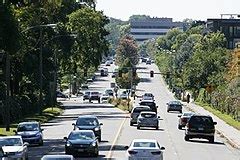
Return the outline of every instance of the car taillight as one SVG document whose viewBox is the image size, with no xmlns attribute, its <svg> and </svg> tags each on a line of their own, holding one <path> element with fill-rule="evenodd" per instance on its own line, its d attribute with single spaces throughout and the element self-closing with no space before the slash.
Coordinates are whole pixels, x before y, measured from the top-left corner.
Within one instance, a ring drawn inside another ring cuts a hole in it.
<svg viewBox="0 0 240 160">
<path fill-rule="evenodd" d="M 155 151 L 150 153 L 154 154 L 152 155 L 160 155 L 161 153 L 161 151 Z"/>
<path fill-rule="evenodd" d="M 137 154 L 138 152 L 133 150 L 129 150 L 128 153 L 131 154 Z"/>
</svg>

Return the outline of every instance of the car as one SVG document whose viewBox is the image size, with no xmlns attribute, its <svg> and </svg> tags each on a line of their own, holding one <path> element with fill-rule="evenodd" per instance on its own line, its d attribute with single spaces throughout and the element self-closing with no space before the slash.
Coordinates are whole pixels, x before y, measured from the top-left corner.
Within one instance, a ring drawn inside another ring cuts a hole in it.
<svg viewBox="0 0 240 160">
<path fill-rule="evenodd" d="M 94 81 L 92 80 L 94 79 L 90 78 L 86 80 L 88 84 L 89 83 L 92 83 Z"/>
<path fill-rule="evenodd" d="M 89 88 L 87 84 L 83 84 L 81 87 L 82 90 L 88 90 Z"/>
<path fill-rule="evenodd" d="M 71 155 L 45 155 L 40 159 L 43 160 L 75 160 L 73 156 Z"/>
<path fill-rule="evenodd" d="M 174 111 L 180 111 L 178 112 L 182 113 L 182 103 L 179 101 L 171 101 L 167 103 L 167 112 Z"/>
<path fill-rule="evenodd" d="M 101 97 L 101 103 L 108 103 L 110 98 L 110 96 L 106 94 L 103 94 Z"/>
<path fill-rule="evenodd" d="M 130 117 L 130 126 L 134 126 L 132 125 L 137 123 L 137 119 L 139 115 L 142 111 L 151 111 L 151 108 L 149 106 L 145 106 L 141 105 L 143 106 L 134 106 L 131 112 Z"/>
<path fill-rule="evenodd" d="M 30 145 L 26 142 L 23 142 L 23 141 L 21 136 L 3 136 L 5 137 L 0 137 L 0 148 L 1 146 L 4 153 L 8 160 L 9 159 L 28 159 L 28 147 L 26 146 Z"/>
<path fill-rule="evenodd" d="M 100 102 L 100 98 L 101 96 L 99 92 L 97 91 L 91 91 L 89 96 L 89 100 L 90 104 L 93 100 L 97 100 L 99 104 Z"/>
<path fill-rule="evenodd" d="M 148 92 L 144 93 L 142 97 L 152 97 L 154 100 L 154 95 L 152 93 Z"/>
<path fill-rule="evenodd" d="M 18 130 L 14 130 L 14 131 L 16 135 L 20 135 L 22 138 L 24 142 L 28 142 L 30 144 L 37 144 L 41 146 L 43 145 L 43 132 L 42 134 L 43 128 L 42 130 L 41 126 L 39 122 L 31 121 L 33 122 L 22 122 L 18 124 L 17 129 Z"/>
<path fill-rule="evenodd" d="M 192 112 L 185 112 L 182 114 L 177 116 L 179 117 L 178 129 L 182 129 L 182 127 L 185 127 L 191 116 L 195 114 Z"/>
<path fill-rule="evenodd" d="M 217 123 L 218 122 L 214 122 L 211 116 L 203 115 L 192 115 L 189 120 L 187 124 L 186 123 L 185 135 L 184 139 L 187 141 L 192 138 L 200 138 L 209 140 L 210 143 L 214 143 L 215 126 Z"/>
<path fill-rule="evenodd" d="M 106 94 L 110 96 L 114 96 L 114 91 L 111 89 L 106 89 L 105 91 L 105 95 Z"/>
<path fill-rule="evenodd" d="M 93 155 L 91 156 L 97 157 L 99 154 L 99 146 L 97 138 L 95 136 L 94 132 L 91 130 L 79 130 L 75 131 L 72 131 L 68 136 L 63 138 L 66 140 L 65 145 L 65 152 L 66 154 L 76 156 L 84 154 Z"/>
<path fill-rule="evenodd" d="M 151 61 L 152 62 L 149 58 L 146 62 L 147 65 L 151 65 Z"/>
<path fill-rule="evenodd" d="M 103 76 L 108 76 L 108 69 L 106 68 L 101 68 L 100 71 L 100 75 Z"/>
<path fill-rule="evenodd" d="M 142 99 L 139 100 L 141 101 L 147 100 L 151 100 L 155 101 L 153 97 L 146 96 L 142 96 Z"/>
<path fill-rule="evenodd" d="M 110 61 L 106 61 L 105 65 L 108 66 L 112 65 L 111 64 L 111 62 Z"/>
<path fill-rule="evenodd" d="M 124 93 L 121 93 L 120 95 L 120 99 L 125 100 L 129 99 L 128 98 L 128 94 Z"/>
<path fill-rule="evenodd" d="M 156 104 L 154 101 L 155 100 L 143 100 L 141 101 L 140 101 L 139 105 L 149 106 L 153 112 L 157 112 L 158 105 L 157 107 Z"/>
<path fill-rule="evenodd" d="M 60 91 L 56 91 L 56 97 L 59 98 L 68 98 L 68 96 Z"/>
<path fill-rule="evenodd" d="M 160 144 L 156 141 L 158 140 L 152 139 L 135 139 L 131 142 L 130 146 L 126 146 L 125 149 L 127 149 L 126 154 L 127 159 L 132 160 L 138 159 L 151 160 L 163 160 L 163 151 L 161 150 L 165 150 L 165 148 L 160 146 Z"/>
<path fill-rule="evenodd" d="M 84 95 L 83 96 L 83 101 L 88 100 L 89 100 L 90 96 L 90 91 L 85 91 Z"/>
<path fill-rule="evenodd" d="M 99 121 L 97 117 L 92 115 L 82 115 L 77 118 L 76 123 L 71 124 L 74 126 L 74 130 L 78 129 L 81 130 L 93 130 L 93 131 L 95 135 L 98 139 L 100 142 L 102 139 L 101 130 L 101 126 L 104 124 L 100 123 L 99 122 Z"/>
<path fill-rule="evenodd" d="M 159 115 L 158 117 L 156 112 L 146 111 L 142 111 L 139 115 L 137 119 L 137 129 L 140 129 L 142 127 L 153 127 L 157 129 L 158 131 L 159 125 L 159 120 L 160 116 Z"/>
</svg>

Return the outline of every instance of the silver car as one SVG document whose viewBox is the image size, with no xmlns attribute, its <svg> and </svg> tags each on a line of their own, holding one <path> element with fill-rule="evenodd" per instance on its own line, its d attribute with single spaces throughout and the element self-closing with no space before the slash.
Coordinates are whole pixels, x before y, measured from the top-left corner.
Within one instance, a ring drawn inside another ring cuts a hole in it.
<svg viewBox="0 0 240 160">
<path fill-rule="evenodd" d="M 155 112 L 148 111 L 144 111 L 142 112 L 141 112 L 137 119 L 137 129 L 140 129 L 140 127 L 153 127 L 157 129 L 158 131 L 159 125 L 159 118 L 161 117 L 157 116 L 157 113 Z"/>
<path fill-rule="evenodd" d="M 130 117 L 130 126 L 134 126 L 132 125 L 137 123 L 137 119 L 139 115 L 142 111 L 151 111 L 151 108 L 148 106 L 136 106 L 132 109 Z"/>
<path fill-rule="evenodd" d="M 45 155 L 40 159 L 43 160 L 74 160 L 74 157 L 71 155 Z"/>
<path fill-rule="evenodd" d="M 21 136 L 6 136 L 4 137 L 0 137 L 0 148 L 1 146 L 3 151 L 6 155 L 8 160 L 9 159 L 28 159 L 28 147 L 27 149 L 28 144 L 26 141 L 24 144 Z"/>
</svg>

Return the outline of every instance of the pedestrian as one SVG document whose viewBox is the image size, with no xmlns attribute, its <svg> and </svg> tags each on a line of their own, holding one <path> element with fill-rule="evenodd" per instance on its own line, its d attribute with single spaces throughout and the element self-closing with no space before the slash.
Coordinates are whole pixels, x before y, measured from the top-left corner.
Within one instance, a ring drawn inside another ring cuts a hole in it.
<svg viewBox="0 0 240 160">
<path fill-rule="evenodd" d="M 188 92 L 187 97 L 187 103 L 191 102 L 190 101 L 190 94 Z"/>
</svg>

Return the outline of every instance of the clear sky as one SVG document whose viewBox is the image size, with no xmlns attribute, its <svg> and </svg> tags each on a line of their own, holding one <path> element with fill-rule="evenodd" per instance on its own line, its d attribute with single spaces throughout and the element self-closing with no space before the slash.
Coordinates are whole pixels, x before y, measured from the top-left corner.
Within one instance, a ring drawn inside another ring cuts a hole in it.
<svg viewBox="0 0 240 160">
<path fill-rule="evenodd" d="M 220 14 L 240 14 L 240 0 L 97 0 L 97 10 L 102 10 L 106 16 L 115 18 L 123 20 L 128 20 L 130 16 L 138 14 L 143 15 L 148 15 L 152 17 L 164 17 L 173 18 L 174 21 L 181 21 L 184 19 L 189 18 L 195 20 L 207 20 L 207 18 L 220 18 Z"/>
</svg>

